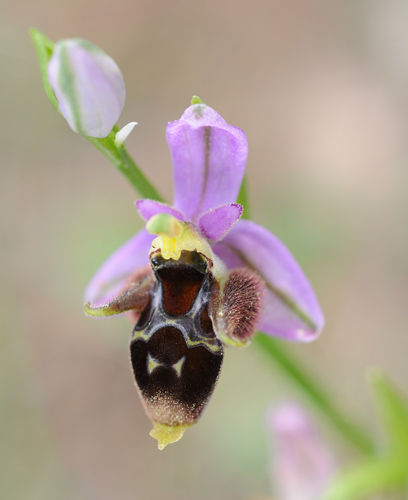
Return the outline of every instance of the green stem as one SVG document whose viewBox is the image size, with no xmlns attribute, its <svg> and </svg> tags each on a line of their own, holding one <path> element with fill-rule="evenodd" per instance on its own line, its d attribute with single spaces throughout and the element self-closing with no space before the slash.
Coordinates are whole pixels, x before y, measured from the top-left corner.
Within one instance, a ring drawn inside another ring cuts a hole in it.
<svg viewBox="0 0 408 500">
<path fill-rule="evenodd" d="M 337 407 L 332 403 L 331 399 L 326 393 L 306 371 L 283 344 L 281 341 L 273 339 L 263 334 L 259 334 L 254 338 L 253 343 L 262 349 L 263 353 L 288 376 L 294 384 L 298 386 L 319 411 L 321 412 L 337 431 L 351 443 L 365 453 L 369 453 L 374 450 L 374 446 L 366 432 L 358 426 L 345 417 Z M 244 178 L 237 201 L 245 206 L 245 217 L 250 219 L 250 208 L 247 195 L 246 179 Z"/>
<path fill-rule="evenodd" d="M 370 453 L 374 450 L 374 446 L 366 432 L 343 415 L 339 409 L 333 404 L 330 398 L 326 393 L 306 371 L 284 346 L 281 341 L 273 339 L 262 334 L 259 334 L 254 338 L 253 343 L 262 349 L 263 353 L 271 360 L 297 385 L 320 412 L 333 426 L 336 430 L 352 444 L 365 453 Z"/>
<path fill-rule="evenodd" d="M 148 181 L 127 151 L 122 145 L 119 149 L 119 153 L 122 161 L 121 165 L 117 168 L 125 175 L 138 191 L 140 195 L 144 198 L 155 200 L 161 202 L 165 201 L 152 184 Z"/>
<path fill-rule="evenodd" d="M 85 138 L 96 147 L 128 180 L 142 198 L 146 198 L 162 202 L 164 200 L 158 192 L 143 174 L 140 169 L 131 157 L 123 145 L 117 147 L 114 142 L 118 128 L 116 125 L 107 137 L 102 139 L 87 137 Z"/>
<path fill-rule="evenodd" d="M 238 196 L 237 200 L 237 204 L 238 203 L 243 206 L 244 210 L 243 211 L 242 218 L 247 219 L 249 219 L 249 209 L 248 192 L 247 185 L 246 176 L 244 176 Z"/>
</svg>

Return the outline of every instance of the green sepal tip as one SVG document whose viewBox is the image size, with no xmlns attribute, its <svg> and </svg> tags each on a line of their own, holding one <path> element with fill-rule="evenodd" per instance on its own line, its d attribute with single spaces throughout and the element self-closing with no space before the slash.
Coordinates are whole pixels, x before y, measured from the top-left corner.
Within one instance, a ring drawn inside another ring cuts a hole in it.
<svg viewBox="0 0 408 500">
<path fill-rule="evenodd" d="M 88 316 L 97 317 L 106 317 L 122 313 L 124 311 L 113 308 L 112 307 L 108 305 L 104 305 L 99 307 L 94 307 L 96 308 L 91 307 L 89 302 L 84 305 L 84 311 Z"/>
<path fill-rule="evenodd" d="M 191 105 L 201 104 L 205 104 L 199 96 L 195 95 L 193 95 L 191 99 Z"/>
<path fill-rule="evenodd" d="M 47 71 L 49 62 L 54 48 L 54 42 L 41 32 L 34 28 L 30 28 L 29 32 L 37 54 L 43 84 L 45 92 L 49 100 L 56 110 L 60 113 L 59 105 L 48 79 Z"/>
</svg>

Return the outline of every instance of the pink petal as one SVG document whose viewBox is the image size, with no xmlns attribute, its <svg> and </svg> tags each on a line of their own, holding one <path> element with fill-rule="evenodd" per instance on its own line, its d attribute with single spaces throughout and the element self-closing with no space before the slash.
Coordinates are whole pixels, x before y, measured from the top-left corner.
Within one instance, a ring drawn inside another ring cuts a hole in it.
<svg viewBox="0 0 408 500">
<path fill-rule="evenodd" d="M 213 241 L 218 241 L 223 239 L 240 218 L 243 210 L 242 206 L 238 204 L 228 204 L 211 210 L 202 215 L 199 221 L 199 225 L 202 232 L 205 237 Z"/>
<path fill-rule="evenodd" d="M 258 272 L 265 282 L 266 288 L 263 311 L 258 326 L 259 330 L 267 334 L 293 341 L 309 342 L 315 339 L 323 328 L 324 320 L 320 306 L 311 286 L 300 267 L 289 251 L 279 239 L 266 229 L 248 220 L 240 220 L 221 243 L 214 245 L 214 251 L 226 264 L 230 268 L 242 266 L 250 267 Z"/>
<path fill-rule="evenodd" d="M 161 213 L 165 213 L 171 215 L 177 219 L 183 221 L 184 217 L 182 213 L 166 204 L 158 202 L 153 200 L 145 199 L 141 199 L 136 201 L 136 206 L 138 211 L 142 218 L 147 221 L 153 216 Z"/>
<path fill-rule="evenodd" d="M 181 119 L 168 124 L 166 133 L 173 164 L 175 194 L 174 199 L 174 206 L 184 214 L 187 220 L 197 223 L 200 216 L 212 208 L 235 202 L 243 177 L 248 151 L 247 139 L 243 131 L 238 128 L 227 124 L 221 116 L 211 108 L 203 104 L 195 104 L 186 109 Z"/>
<path fill-rule="evenodd" d="M 84 298 L 86 303 L 90 302 L 93 307 L 108 303 L 118 294 L 129 276 L 139 268 L 149 264 L 149 255 L 150 249 L 154 236 L 150 234 L 145 230 L 142 230 L 112 254 L 98 270 L 91 280 L 86 289 Z"/>
</svg>

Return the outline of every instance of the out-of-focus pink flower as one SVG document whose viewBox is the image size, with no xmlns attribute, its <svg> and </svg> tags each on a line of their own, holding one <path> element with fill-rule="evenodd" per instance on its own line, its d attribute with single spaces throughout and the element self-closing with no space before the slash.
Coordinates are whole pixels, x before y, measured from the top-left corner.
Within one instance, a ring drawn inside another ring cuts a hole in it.
<svg viewBox="0 0 408 500">
<path fill-rule="evenodd" d="M 279 500 L 318 500 L 333 476 L 336 470 L 334 457 L 319 434 L 314 424 L 300 405 L 293 403 L 287 403 L 278 407 L 269 409 L 266 419 L 267 427 L 271 435 L 272 447 L 270 473 L 273 497 Z"/>
</svg>

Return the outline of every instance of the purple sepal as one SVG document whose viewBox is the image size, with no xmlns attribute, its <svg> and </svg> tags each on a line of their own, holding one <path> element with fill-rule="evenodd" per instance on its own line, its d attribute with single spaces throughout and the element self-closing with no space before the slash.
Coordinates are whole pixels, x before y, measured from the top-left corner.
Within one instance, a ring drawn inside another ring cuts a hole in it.
<svg viewBox="0 0 408 500">
<path fill-rule="evenodd" d="M 203 104 L 195 104 L 188 108 L 179 120 L 167 124 L 166 135 L 173 163 L 174 181 L 174 206 L 183 213 L 186 219 L 196 224 L 200 216 L 212 208 L 235 202 L 238 194 L 244 173 L 248 152 L 247 140 L 243 131 L 230 125 L 213 109 Z"/>
<path fill-rule="evenodd" d="M 183 221 L 184 217 L 182 213 L 169 205 L 152 200 L 146 199 L 140 199 L 135 202 L 136 207 L 139 213 L 144 220 L 148 221 L 153 216 L 161 213 L 165 213 L 171 215 L 177 219 Z"/>
<path fill-rule="evenodd" d="M 151 235 L 144 228 L 112 254 L 99 269 L 92 278 L 86 289 L 84 299 L 86 303 L 89 302 L 93 308 L 109 302 L 120 292 L 126 281 L 133 272 L 149 263 L 149 255 L 151 244 L 155 236 Z"/>
<path fill-rule="evenodd" d="M 223 239 L 236 223 L 242 215 L 243 207 L 238 204 L 229 204 L 210 210 L 203 215 L 202 215 L 199 221 L 199 226 L 204 236 L 208 239 L 214 241 L 218 241 Z"/>
<path fill-rule="evenodd" d="M 249 267 L 257 271 L 265 282 L 266 288 L 264 299 L 264 306 L 258 326 L 259 330 L 267 334 L 283 338 L 292 341 L 309 342 L 315 339 L 323 328 L 324 320 L 320 306 L 310 284 L 300 267 L 284 244 L 274 235 L 266 229 L 248 220 L 240 220 L 232 229 L 221 243 L 217 243 L 214 247 L 214 251 L 226 264 L 230 268 L 244 266 Z"/>
</svg>

